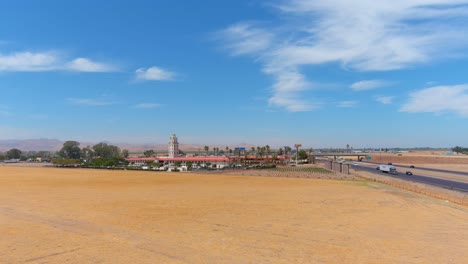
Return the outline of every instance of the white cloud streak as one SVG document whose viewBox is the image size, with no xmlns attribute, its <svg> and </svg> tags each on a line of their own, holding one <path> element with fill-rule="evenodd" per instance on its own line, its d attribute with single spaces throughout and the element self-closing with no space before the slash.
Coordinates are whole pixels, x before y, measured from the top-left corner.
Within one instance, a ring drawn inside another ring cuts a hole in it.
<svg viewBox="0 0 468 264">
<path fill-rule="evenodd" d="M 90 60 L 91 59 L 83 58 L 78 58 L 66 64 L 66 68 L 73 71 L 84 72 L 111 72 L 116 70 L 114 66 L 107 64 L 95 62 Z"/>
<path fill-rule="evenodd" d="M 393 1 L 357 0 L 353 1 L 339 0 L 284 0 L 275 5 L 280 11 L 285 25 L 268 28 L 260 28 L 246 22 L 236 24 L 227 28 L 219 34 L 224 40 L 224 46 L 228 48 L 232 55 L 251 55 L 262 64 L 263 72 L 272 76 L 275 81 L 271 91 L 270 104 L 291 111 L 306 111 L 314 109 L 314 103 L 301 99 L 301 92 L 309 88 L 307 79 L 301 72 L 301 67 L 329 63 L 337 63 L 348 69 L 360 71 L 386 71 L 406 68 L 446 57 L 463 56 L 463 50 L 468 43 L 468 29 L 467 25 L 468 7 L 468 0 L 397 0 Z M 363 84 L 355 90 L 374 89 L 380 85 Z M 283 76 L 295 75 L 296 81 L 283 82 Z M 457 19 L 457 23 L 452 22 Z"/>
<path fill-rule="evenodd" d="M 387 86 L 389 84 L 385 81 L 379 80 L 364 80 L 362 81 L 356 82 L 351 85 L 350 88 L 355 91 L 362 91 L 371 90 Z"/>
<path fill-rule="evenodd" d="M 355 101 L 340 101 L 342 102 L 338 102 L 337 107 L 344 108 L 351 108 L 357 105 L 357 102 Z"/>
<path fill-rule="evenodd" d="M 76 105 L 87 106 L 106 106 L 114 104 L 113 102 L 105 101 L 89 98 L 67 98 L 67 101 L 72 104 Z"/>
<path fill-rule="evenodd" d="M 452 112 L 468 118 L 468 84 L 460 84 L 462 85 L 446 86 L 437 86 L 417 91 L 410 93 L 410 98 L 400 109 L 402 112 L 419 113 L 441 113 Z"/>
<path fill-rule="evenodd" d="M 146 80 L 161 81 L 165 81 L 172 80 L 175 78 L 176 74 L 173 72 L 163 69 L 159 67 L 154 66 L 146 69 L 145 68 L 141 68 L 136 70 L 136 78 L 139 80 Z"/>
<path fill-rule="evenodd" d="M 392 96 L 378 96 L 374 99 L 378 102 L 384 104 L 391 104 L 393 100 L 396 97 Z"/>
<path fill-rule="evenodd" d="M 99 63 L 86 58 L 77 58 L 69 62 L 58 52 L 53 51 L 41 52 L 32 52 L 27 51 L 23 52 L 16 52 L 9 54 L 0 54 L 0 71 L 15 72 L 33 72 L 56 71 L 66 71 L 89 72 L 108 72 L 117 70 L 116 67 L 109 64 Z"/>
<path fill-rule="evenodd" d="M 151 109 L 158 108 L 162 106 L 161 104 L 153 103 L 141 103 L 136 105 L 135 104 L 135 108 L 146 109 Z"/>
</svg>

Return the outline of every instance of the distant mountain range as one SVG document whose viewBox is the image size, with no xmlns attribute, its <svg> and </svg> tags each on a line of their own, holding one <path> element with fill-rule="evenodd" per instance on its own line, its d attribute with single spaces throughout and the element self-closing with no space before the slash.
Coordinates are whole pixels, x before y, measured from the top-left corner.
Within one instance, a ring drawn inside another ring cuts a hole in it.
<svg viewBox="0 0 468 264">
<path fill-rule="evenodd" d="M 7 151 L 10 149 L 14 148 L 18 149 L 22 151 L 53 151 L 60 150 L 63 145 L 63 141 L 55 139 L 27 139 L 25 140 L 0 140 L 0 151 Z"/>
<path fill-rule="evenodd" d="M 4 152 L 14 148 L 24 151 L 57 151 L 61 149 L 64 142 L 56 139 L 28 139 L 24 140 L 0 140 L 0 152 Z M 109 144 L 116 145 L 122 149 L 128 149 L 130 153 L 135 153 L 142 152 L 146 150 L 153 150 L 157 152 L 168 152 L 168 144 L 118 144 L 110 142 L 105 142 Z M 204 152 L 204 145 L 179 144 L 179 149 L 185 152 L 195 152 L 197 151 Z M 211 151 L 212 147 L 217 147 L 221 150 L 225 150 L 226 146 L 232 149 L 236 147 L 244 147 L 248 150 L 255 146 L 251 144 L 242 143 L 237 145 L 209 145 Z M 92 146 L 97 143 L 81 142 L 80 141 L 81 147 Z"/>
</svg>

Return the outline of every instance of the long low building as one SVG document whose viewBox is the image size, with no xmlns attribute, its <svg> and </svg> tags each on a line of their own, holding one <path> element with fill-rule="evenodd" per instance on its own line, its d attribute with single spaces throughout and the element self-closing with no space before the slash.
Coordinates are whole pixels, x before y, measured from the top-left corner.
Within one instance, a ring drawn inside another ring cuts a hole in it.
<svg viewBox="0 0 468 264">
<path fill-rule="evenodd" d="M 284 156 L 277 156 L 279 157 L 267 156 L 260 157 L 258 156 L 249 155 L 247 156 L 194 156 L 172 157 L 162 157 L 140 158 L 126 158 L 130 165 L 137 166 L 142 166 L 151 162 L 154 162 L 166 165 L 173 165 L 180 162 L 181 165 L 187 165 L 188 162 L 191 162 L 193 166 L 208 166 L 218 168 L 222 168 L 228 166 L 232 164 L 253 164 L 265 162 L 274 163 L 279 163 L 283 162 L 288 159 Z"/>
<path fill-rule="evenodd" d="M 230 158 L 223 156 L 195 156 L 193 157 L 167 157 L 145 158 L 128 158 L 126 159 L 131 165 L 136 166 L 142 166 L 146 164 L 151 162 L 155 162 L 163 164 L 173 165 L 179 161 L 182 165 L 186 165 L 189 161 L 192 165 L 201 166 L 210 166 L 218 168 L 229 166 L 231 162 Z"/>
</svg>

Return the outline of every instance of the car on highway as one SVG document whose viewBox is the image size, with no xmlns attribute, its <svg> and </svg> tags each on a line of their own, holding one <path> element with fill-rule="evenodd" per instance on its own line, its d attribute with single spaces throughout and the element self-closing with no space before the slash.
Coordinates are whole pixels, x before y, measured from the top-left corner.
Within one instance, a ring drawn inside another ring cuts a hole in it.
<svg viewBox="0 0 468 264">
<path fill-rule="evenodd" d="M 393 165 L 390 161 L 387 165 Z"/>
<path fill-rule="evenodd" d="M 413 165 L 411 165 L 410 168 L 415 168 L 415 166 Z"/>
<path fill-rule="evenodd" d="M 410 171 L 406 171 L 406 175 L 412 175 L 414 174 Z"/>
</svg>

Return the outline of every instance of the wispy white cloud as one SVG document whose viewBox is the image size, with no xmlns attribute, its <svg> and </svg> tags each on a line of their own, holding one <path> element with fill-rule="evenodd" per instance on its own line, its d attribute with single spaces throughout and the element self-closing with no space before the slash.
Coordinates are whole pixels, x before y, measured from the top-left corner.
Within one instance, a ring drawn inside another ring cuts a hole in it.
<svg viewBox="0 0 468 264">
<path fill-rule="evenodd" d="M 141 103 L 136 105 L 135 104 L 135 108 L 145 109 L 149 109 L 158 108 L 162 106 L 161 104 L 153 103 Z"/>
<path fill-rule="evenodd" d="M 393 100 L 396 97 L 394 96 L 378 96 L 374 98 L 376 99 L 375 100 L 380 103 L 385 104 L 391 104 Z"/>
<path fill-rule="evenodd" d="M 139 80 L 148 80 L 163 81 L 172 80 L 175 78 L 176 74 L 173 72 L 163 69 L 159 67 L 154 66 L 146 69 L 145 68 L 141 68 L 136 70 L 136 78 Z"/>
<path fill-rule="evenodd" d="M 417 91 L 410 93 L 409 99 L 400 109 L 402 112 L 419 113 L 439 113 L 452 112 L 468 117 L 468 84 L 460 84 L 462 85 L 444 86 L 437 86 Z"/>
<path fill-rule="evenodd" d="M 337 107 L 344 108 L 350 108 L 356 106 L 358 102 L 356 101 L 340 101 L 342 102 L 338 102 Z"/>
<path fill-rule="evenodd" d="M 365 80 L 357 82 L 356 82 L 351 85 L 350 88 L 355 91 L 362 91 L 375 89 L 383 87 L 388 85 L 389 83 L 385 81 L 381 80 Z"/>
<path fill-rule="evenodd" d="M 113 102 L 100 100 L 96 99 L 88 98 L 67 98 L 67 101 L 72 104 L 76 105 L 89 106 L 106 106 L 111 105 L 116 103 Z"/>
<path fill-rule="evenodd" d="M 32 53 L 34 52 L 16 52 L 18 53 L 6 54 L 0 54 L 0 71 L 27 71 L 31 72 L 55 70 L 59 68 L 60 59 L 58 55 L 54 52 Z"/>
<path fill-rule="evenodd" d="M 95 62 L 89 59 L 85 58 L 78 58 L 74 60 L 70 62 L 69 62 L 65 65 L 67 69 L 74 71 L 83 72 L 111 72 L 116 70 L 116 69 L 113 65 L 103 63 Z"/>
<path fill-rule="evenodd" d="M 224 39 L 226 44 L 225 47 L 231 51 L 233 55 L 241 55 L 255 53 L 265 50 L 270 47 L 273 38 L 273 34 L 267 31 L 256 28 L 248 23 L 240 23 L 231 26 L 227 28 L 219 33 L 220 37 Z"/>
<path fill-rule="evenodd" d="M 465 20 L 461 19 L 456 23 L 450 23 L 454 19 L 468 17 L 468 0 L 417 0 L 393 1 L 357 0 L 353 1 L 333 0 L 324 1 L 312 0 L 282 0 L 275 3 L 285 24 L 273 27 L 256 27 L 251 23 L 241 22 L 227 28 L 219 34 L 224 39 L 223 46 L 227 46 L 233 55 L 251 55 L 262 64 L 263 72 L 272 76 L 275 82 L 272 88 L 269 103 L 284 108 L 289 111 L 295 110 L 306 111 L 314 108 L 313 102 L 304 99 L 301 92 L 307 89 L 307 79 L 301 71 L 303 66 L 330 63 L 337 63 L 348 69 L 360 71 L 383 71 L 408 68 L 420 64 L 447 57 L 463 56 L 463 51 L 468 43 L 468 28 Z M 384 83 L 369 83 L 356 84 L 355 90 L 379 88 Z M 283 75 L 294 75 L 299 82 L 283 82 Z"/>
<path fill-rule="evenodd" d="M 67 62 L 67 59 L 59 52 L 54 51 L 40 52 L 32 52 L 27 51 L 23 52 L 16 52 L 8 54 L 0 54 L 0 71 L 19 72 L 32 72 L 55 71 L 67 71 L 90 72 L 108 72 L 117 70 L 116 67 L 109 64 L 95 62 L 86 58 L 77 58 L 71 61 Z"/>
</svg>

